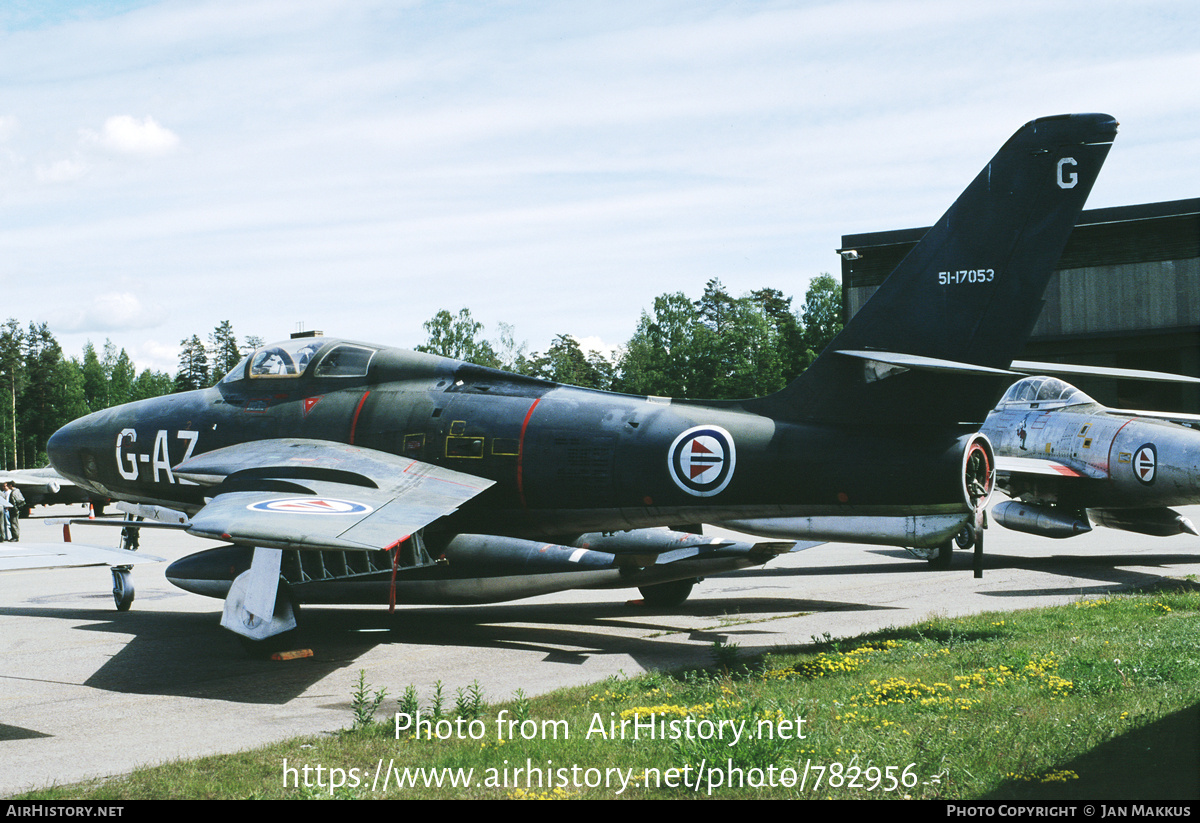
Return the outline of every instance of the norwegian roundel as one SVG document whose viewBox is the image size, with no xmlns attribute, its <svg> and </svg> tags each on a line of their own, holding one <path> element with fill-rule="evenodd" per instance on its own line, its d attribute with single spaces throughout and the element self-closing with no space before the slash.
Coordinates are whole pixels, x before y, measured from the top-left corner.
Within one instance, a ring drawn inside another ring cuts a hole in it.
<svg viewBox="0 0 1200 823">
<path fill-rule="evenodd" d="M 689 429 L 678 436 L 671 446 L 668 457 L 668 467 L 672 479 L 679 488 L 691 495 L 702 497 L 715 495 L 724 490 L 732 478 L 735 466 L 735 448 L 733 439 L 727 431 L 717 426 L 700 426 Z"/>
<path fill-rule="evenodd" d="M 248 505 L 247 509 L 254 511 L 291 514 L 338 515 L 361 515 L 373 511 L 373 507 L 360 503 L 337 499 L 313 497 L 298 497 L 262 501 Z"/>
<path fill-rule="evenodd" d="M 1156 449 L 1153 443 L 1147 443 L 1140 446 L 1133 456 L 1133 470 L 1138 481 L 1145 485 L 1150 485 L 1154 480 L 1156 475 L 1157 459 Z"/>
</svg>

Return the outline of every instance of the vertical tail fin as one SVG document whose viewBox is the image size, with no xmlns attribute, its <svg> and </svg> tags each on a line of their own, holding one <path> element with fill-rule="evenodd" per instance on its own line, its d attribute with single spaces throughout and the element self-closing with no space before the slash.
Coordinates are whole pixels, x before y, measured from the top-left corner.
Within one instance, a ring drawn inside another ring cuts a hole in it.
<svg viewBox="0 0 1200 823">
<path fill-rule="evenodd" d="M 760 401 L 760 411 L 787 418 L 870 424 L 920 424 L 983 420 L 1005 377 L 987 375 L 987 369 L 1004 370 L 1021 351 L 1041 310 L 1043 291 L 1116 135 L 1116 121 L 1107 114 L 1078 114 L 1036 119 L 1016 132 L 806 372 L 784 390 Z M 872 351 L 881 352 L 879 362 L 869 359 Z"/>
</svg>

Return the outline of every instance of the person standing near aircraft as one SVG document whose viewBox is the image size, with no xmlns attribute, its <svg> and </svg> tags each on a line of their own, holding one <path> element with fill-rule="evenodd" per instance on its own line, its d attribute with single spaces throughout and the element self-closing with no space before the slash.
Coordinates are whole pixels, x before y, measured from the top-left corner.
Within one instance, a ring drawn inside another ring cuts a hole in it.
<svg viewBox="0 0 1200 823">
<path fill-rule="evenodd" d="M 0 543 L 5 543 L 9 542 L 8 529 L 8 513 L 12 508 L 12 504 L 9 499 L 8 482 L 0 483 Z"/>
<path fill-rule="evenodd" d="M 19 542 L 20 527 L 19 520 L 21 509 L 25 506 L 26 502 L 20 490 L 12 481 L 6 483 L 6 491 L 9 507 L 6 511 L 9 539 L 13 542 Z"/>
</svg>

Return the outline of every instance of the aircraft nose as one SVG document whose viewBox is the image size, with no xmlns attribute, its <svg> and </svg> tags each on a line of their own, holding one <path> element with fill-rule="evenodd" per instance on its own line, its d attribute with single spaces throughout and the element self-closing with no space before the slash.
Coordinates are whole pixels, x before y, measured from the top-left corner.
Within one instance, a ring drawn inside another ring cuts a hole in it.
<svg viewBox="0 0 1200 823">
<path fill-rule="evenodd" d="M 94 451 L 99 444 L 100 433 L 90 415 L 67 424 L 51 435 L 46 448 L 48 457 L 53 468 L 61 475 L 77 482 L 85 483 L 89 474 L 95 476 Z"/>
<path fill-rule="evenodd" d="M 74 445 L 77 439 L 77 431 L 74 423 L 69 423 L 52 434 L 47 443 L 46 449 L 51 465 L 61 474 L 65 473 L 69 463 L 69 457 L 75 450 Z"/>
</svg>

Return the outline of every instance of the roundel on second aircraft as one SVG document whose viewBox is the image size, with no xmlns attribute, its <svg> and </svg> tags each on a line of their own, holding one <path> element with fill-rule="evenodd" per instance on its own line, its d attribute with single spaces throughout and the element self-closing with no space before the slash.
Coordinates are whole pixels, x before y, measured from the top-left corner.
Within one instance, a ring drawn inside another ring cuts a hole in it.
<svg viewBox="0 0 1200 823">
<path fill-rule="evenodd" d="M 1153 483 L 1156 475 L 1157 453 L 1153 443 L 1147 443 L 1140 446 L 1133 457 L 1133 467 L 1135 476 L 1143 485 L 1149 485 Z"/>
<path fill-rule="evenodd" d="M 727 486 L 733 476 L 736 456 L 734 442 L 728 431 L 716 426 L 698 426 L 687 430 L 678 436 L 673 443 L 668 454 L 668 466 L 671 477 L 678 487 L 689 494 L 702 497 L 716 495 Z"/>
</svg>

